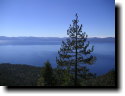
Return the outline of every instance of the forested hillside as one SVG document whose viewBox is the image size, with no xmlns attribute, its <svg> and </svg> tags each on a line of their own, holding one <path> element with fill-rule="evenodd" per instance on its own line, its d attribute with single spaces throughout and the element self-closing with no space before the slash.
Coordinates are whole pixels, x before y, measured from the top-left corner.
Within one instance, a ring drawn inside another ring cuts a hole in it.
<svg viewBox="0 0 125 96">
<path fill-rule="evenodd" d="M 40 67 L 31 66 L 27 65 L 15 64 L 0 64 L 0 86 L 37 86 L 37 83 L 41 73 L 41 69 L 42 70 L 44 69 Z M 101 76 L 99 76 L 95 78 L 87 80 L 83 80 L 82 84 L 80 85 L 83 86 L 115 86 L 115 71 L 111 71 Z"/>
<path fill-rule="evenodd" d="M 37 82 L 37 80 L 39 76 L 40 70 L 41 68 L 36 67 L 27 65 L 15 64 L 0 64 L 0 86 L 35 86 Z"/>
</svg>

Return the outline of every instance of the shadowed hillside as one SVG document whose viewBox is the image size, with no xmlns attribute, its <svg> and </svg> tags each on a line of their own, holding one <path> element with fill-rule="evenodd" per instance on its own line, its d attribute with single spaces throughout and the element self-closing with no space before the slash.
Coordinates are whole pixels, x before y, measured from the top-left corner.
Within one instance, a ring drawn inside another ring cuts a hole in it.
<svg viewBox="0 0 125 96">
<path fill-rule="evenodd" d="M 40 68 L 27 65 L 15 64 L 0 64 L 0 86 L 35 86 L 37 81 L 37 79 L 39 76 Z"/>
<path fill-rule="evenodd" d="M 7 64 L 3 63 L 5 64 L 0 64 L 0 86 L 37 86 L 37 81 L 40 75 L 40 71 L 41 69 L 40 67 L 36 67 L 27 65 L 15 64 Z M 83 81 L 81 85 L 84 86 L 115 86 L 115 71 L 111 71 L 109 72 L 104 75 L 96 77 L 96 78 Z"/>
</svg>

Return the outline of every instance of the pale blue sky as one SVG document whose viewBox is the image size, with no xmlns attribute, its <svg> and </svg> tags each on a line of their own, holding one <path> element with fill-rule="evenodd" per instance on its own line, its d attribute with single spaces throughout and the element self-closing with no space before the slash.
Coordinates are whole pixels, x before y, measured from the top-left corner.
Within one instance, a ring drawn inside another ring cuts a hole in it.
<svg viewBox="0 0 125 96">
<path fill-rule="evenodd" d="M 114 37 L 115 35 L 115 0 L 0 0 L 0 36 L 15 36 L 13 37 L 20 36 L 29 36 L 48 37 L 66 37 L 67 35 L 67 28 L 68 30 L 70 24 L 72 24 L 72 20 L 75 18 L 75 14 L 77 11 L 79 18 L 79 24 L 83 24 L 83 31 L 85 31 L 89 36 L 90 37 Z"/>
</svg>

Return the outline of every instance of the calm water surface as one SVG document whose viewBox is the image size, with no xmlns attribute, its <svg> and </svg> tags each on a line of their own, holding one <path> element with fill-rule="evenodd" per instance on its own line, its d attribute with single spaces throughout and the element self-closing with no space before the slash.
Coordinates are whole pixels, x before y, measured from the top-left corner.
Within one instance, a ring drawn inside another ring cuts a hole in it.
<svg viewBox="0 0 125 96">
<path fill-rule="evenodd" d="M 45 61 L 49 60 L 54 68 L 55 66 L 56 68 L 56 59 L 57 53 L 60 48 L 60 45 L 3 45 L 5 46 L 0 46 L 0 63 L 5 63 L 20 64 L 24 64 L 38 66 L 43 66 Z M 97 60 L 94 65 L 88 66 L 92 72 L 94 72 L 98 75 L 104 74 L 105 73 L 114 68 L 115 68 L 115 44 L 113 43 L 95 43 L 91 45 L 95 45 L 93 55 L 95 55 L 97 58 Z"/>
</svg>

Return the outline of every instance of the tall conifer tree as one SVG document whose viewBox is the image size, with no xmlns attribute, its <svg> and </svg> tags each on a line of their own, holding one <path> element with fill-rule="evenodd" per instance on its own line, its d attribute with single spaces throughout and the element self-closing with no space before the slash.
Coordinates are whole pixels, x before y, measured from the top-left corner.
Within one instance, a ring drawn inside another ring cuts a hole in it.
<svg viewBox="0 0 125 96">
<path fill-rule="evenodd" d="M 85 65 L 88 64 L 90 65 L 93 64 L 96 59 L 96 57 L 92 56 L 91 52 L 93 52 L 94 48 L 94 47 L 93 45 L 90 49 L 89 44 L 90 44 L 88 40 L 87 42 L 87 36 L 85 32 L 82 32 L 82 24 L 80 25 L 78 25 L 78 21 L 79 22 L 77 14 L 74 16 L 76 17 L 73 21 L 72 19 L 73 24 L 71 25 L 70 26 L 68 30 L 67 31 L 67 35 L 69 35 L 69 39 L 68 37 L 65 42 L 63 40 L 62 43 L 60 50 L 58 51 L 58 55 L 60 55 L 56 58 L 57 66 L 57 67 L 60 73 L 59 73 L 61 76 L 60 75 L 60 79 L 66 79 L 62 81 L 64 81 L 68 82 L 69 80 L 69 82 L 73 81 L 74 82 L 73 84 L 74 86 L 78 86 L 78 78 L 83 77 L 81 76 L 85 76 L 84 73 L 86 74 L 88 71 L 88 70 Z M 62 76 L 61 74 L 65 74 L 63 75 Z"/>
</svg>

